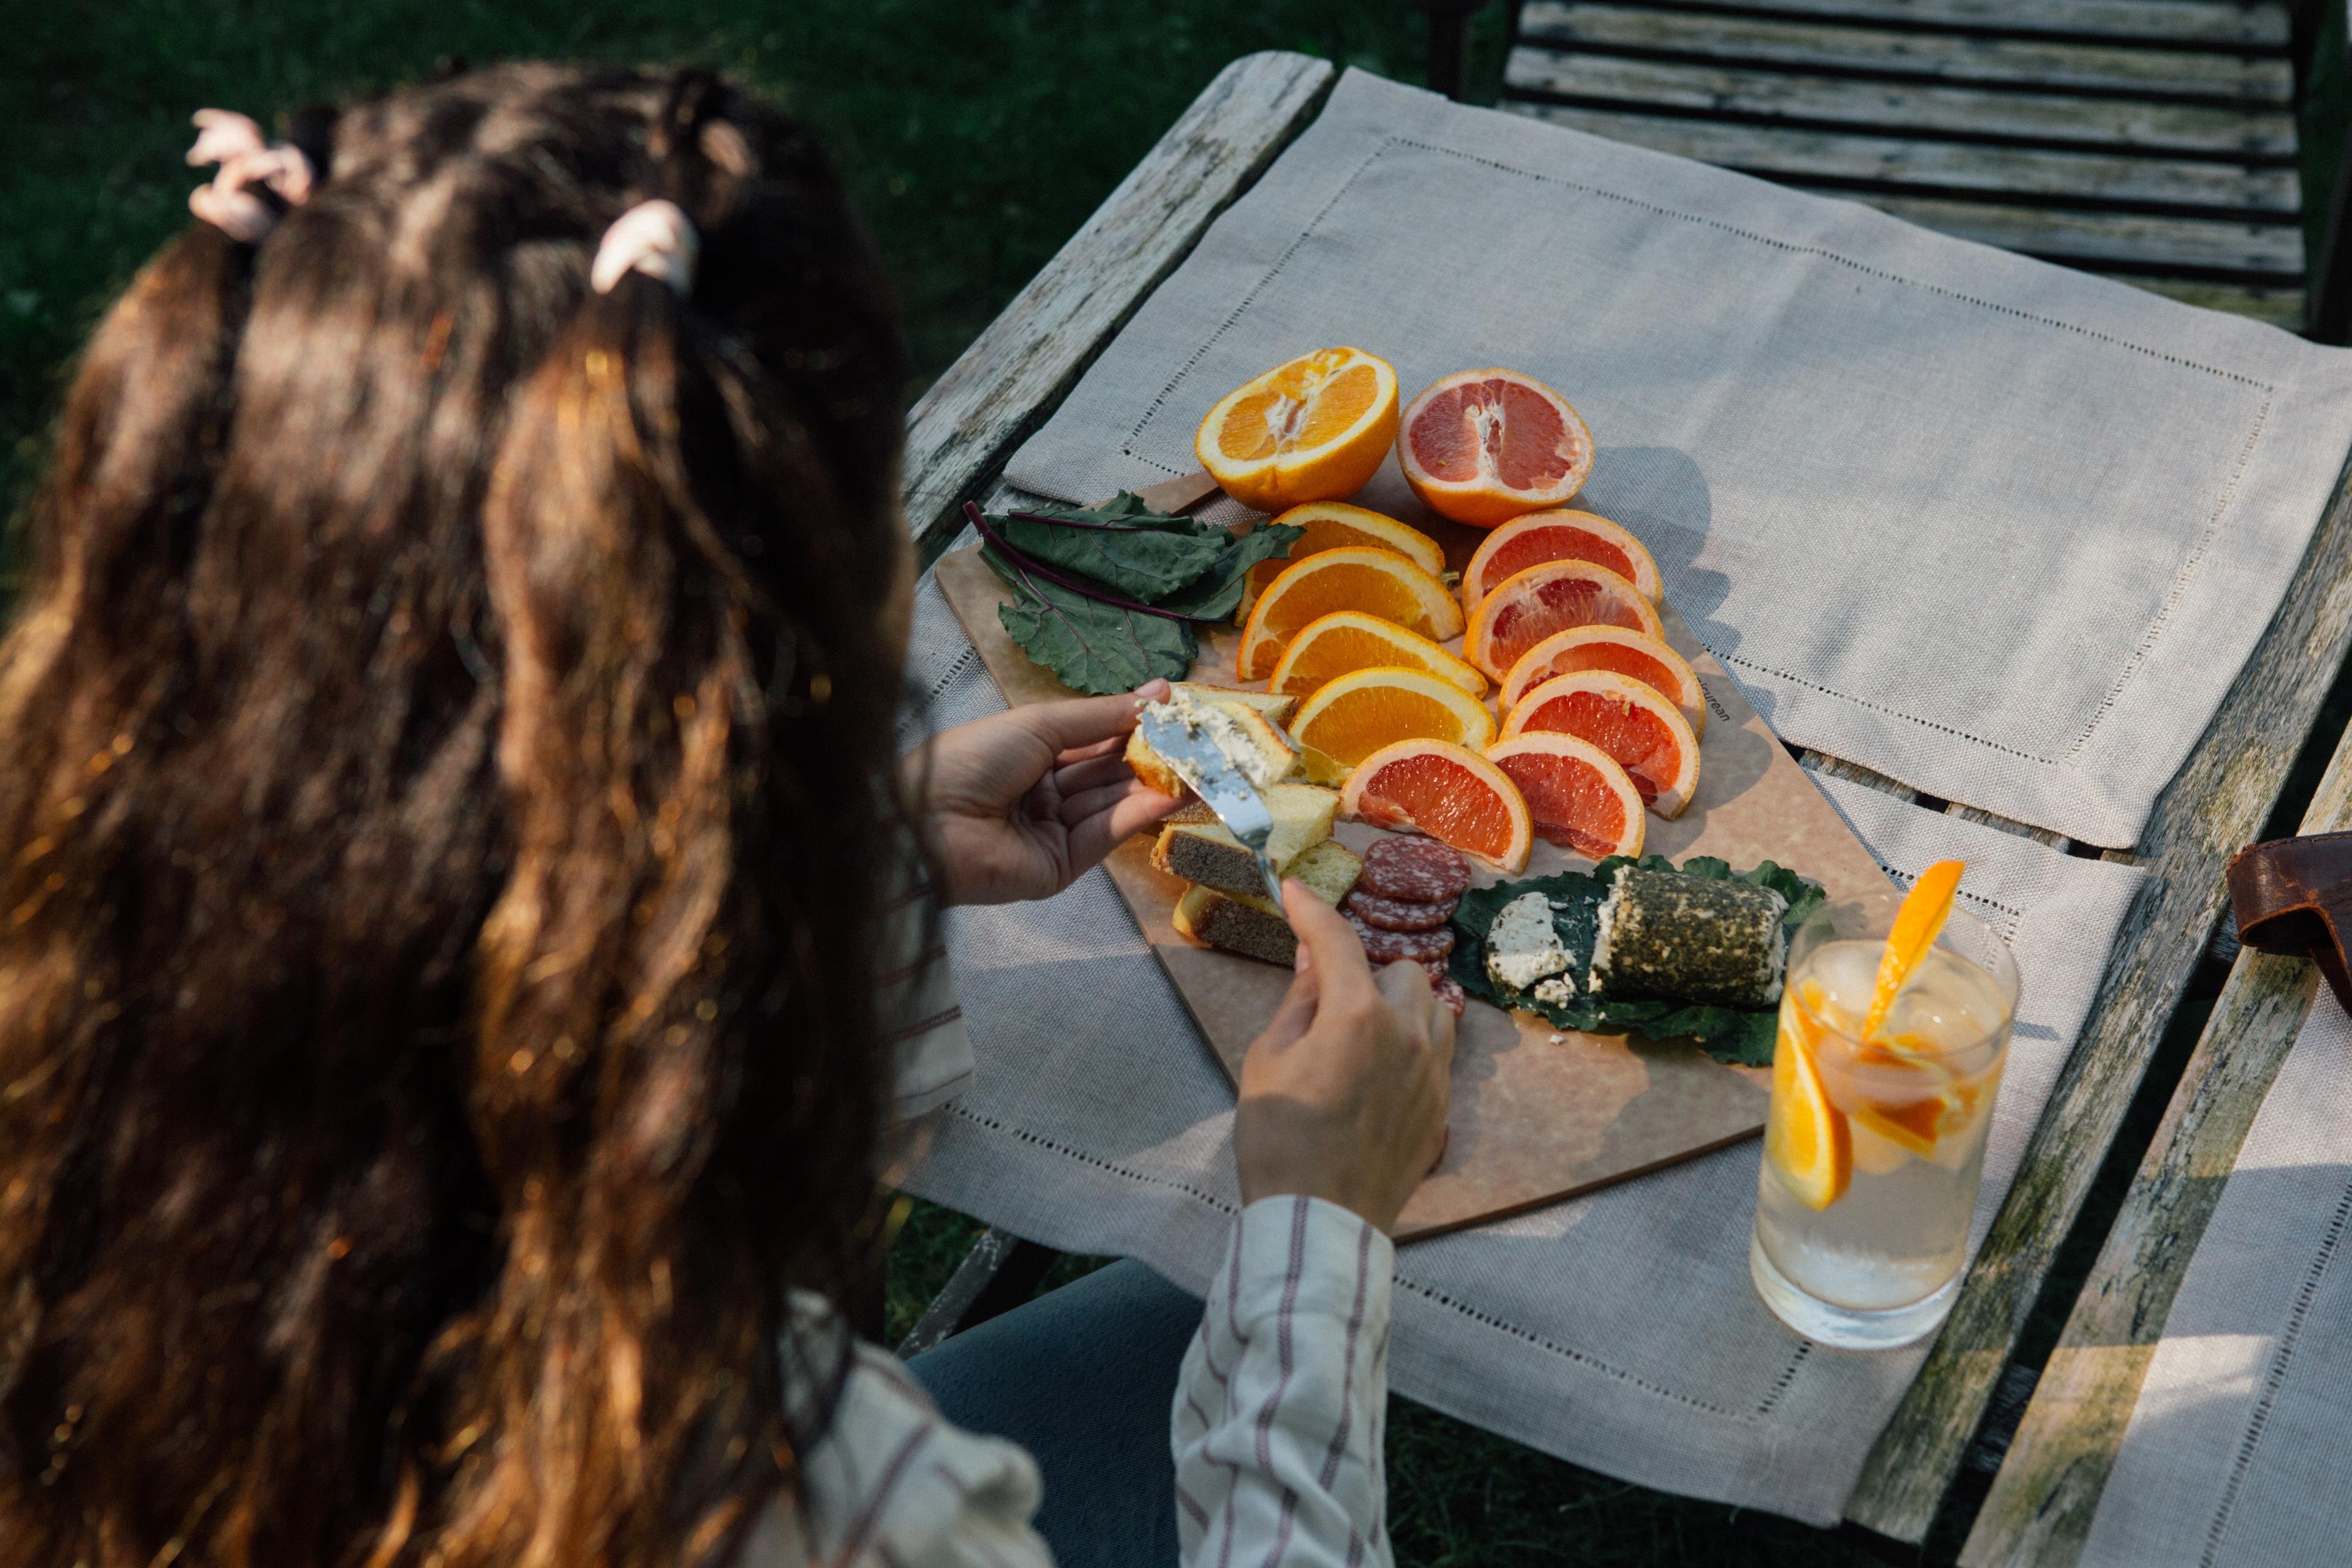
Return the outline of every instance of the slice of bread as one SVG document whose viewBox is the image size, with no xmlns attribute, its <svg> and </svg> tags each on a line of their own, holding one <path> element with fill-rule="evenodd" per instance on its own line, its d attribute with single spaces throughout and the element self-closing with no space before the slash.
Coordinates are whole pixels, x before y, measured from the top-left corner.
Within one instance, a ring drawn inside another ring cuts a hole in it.
<svg viewBox="0 0 2352 1568">
<path fill-rule="evenodd" d="M 1198 682 L 1176 682 L 1174 689 L 1191 692 L 1205 700 L 1228 703 L 1236 702 L 1255 709 L 1277 726 L 1286 724 L 1301 700 L 1298 696 L 1228 689 Z"/>
<path fill-rule="evenodd" d="M 1294 963 L 1297 940 L 1275 905 L 1260 895 L 1230 895 L 1211 888 L 1194 886 L 1187 889 L 1175 908 L 1172 921 L 1181 934 L 1197 943 L 1286 966 Z M 1361 859 L 1336 840 L 1325 839 L 1299 856 L 1288 873 L 1336 906 L 1353 886 L 1361 868 Z"/>
<path fill-rule="evenodd" d="M 1302 766 L 1297 748 L 1269 712 L 1278 710 L 1286 718 L 1297 700 L 1177 682 L 1169 702 L 1181 712 L 1197 713 L 1210 709 L 1222 720 L 1213 732 L 1220 750 L 1263 786 L 1299 775 Z M 1148 745 L 1139 728 L 1131 734 L 1124 755 L 1138 777 L 1158 793 L 1180 796 L 1189 793 L 1189 787 L 1168 762 Z"/>
<path fill-rule="evenodd" d="M 1254 857 L 1240 840 L 1212 817 L 1207 822 L 1176 822 L 1164 827 L 1153 853 L 1153 863 L 1171 875 L 1223 891 L 1253 896 L 1262 894 L 1263 887 Z M 1328 839 L 1339 799 L 1332 791 L 1307 784 L 1276 784 L 1263 795 L 1275 823 L 1266 848 L 1278 875 L 1285 875 L 1305 851 Z"/>
</svg>

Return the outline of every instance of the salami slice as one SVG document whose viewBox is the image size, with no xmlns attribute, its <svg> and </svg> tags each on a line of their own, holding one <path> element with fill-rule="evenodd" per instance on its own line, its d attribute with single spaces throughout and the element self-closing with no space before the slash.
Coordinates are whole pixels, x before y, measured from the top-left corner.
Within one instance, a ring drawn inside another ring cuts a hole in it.
<svg viewBox="0 0 2352 1568">
<path fill-rule="evenodd" d="M 1428 839 L 1391 837 L 1378 841 L 1365 854 L 1358 887 L 1372 896 L 1402 901 L 1432 902 L 1460 896 L 1471 884 L 1471 871 L 1465 860 L 1450 847 Z"/>
<path fill-rule="evenodd" d="M 1449 976 L 1436 980 L 1434 986 L 1436 1000 L 1458 1019 L 1464 1015 L 1466 1005 L 1466 995 L 1461 984 Z"/>
<path fill-rule="evenodd" d="M 1341 907 L 1360 918 L 1364 922 L 1388 931 L 1405 931 L 1433 930 L 1447 924 L 1458 903 L 1458 899 L 1451 898 L 1427 902 L 1393 900 L 1358 890 L 1350 893 Z"/>
<path fill-rule="evenodd" d="M 1352 913 L 1349 917 L 1362 940 L 1367 956 L 1375 966 L 1404 959 L 1423 963 L 1445 959 L 1454 945 L 1454 934 L 1449 927 L 1425 931 L 1396 931 L 1371 925 Z"/>
</svg>

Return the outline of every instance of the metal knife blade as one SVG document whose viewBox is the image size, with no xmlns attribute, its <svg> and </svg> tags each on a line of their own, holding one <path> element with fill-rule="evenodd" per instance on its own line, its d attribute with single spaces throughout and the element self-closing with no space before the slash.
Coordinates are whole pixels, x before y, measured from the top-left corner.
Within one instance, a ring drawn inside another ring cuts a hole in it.
<svg viewBox="0 0 2352 1568">
<path fill-rule="evenodd" d="M 1160 714 L 1146 707 L 1138 721 L 1145 740 L 1206 803 L 1230 832 L 1252 851 L 1270 899 L 1280 908 L 1281 884 L 1266 849 L 1273 821 L 1261 794 L 1210 738 L 1175 719 Z"/>
</svg>

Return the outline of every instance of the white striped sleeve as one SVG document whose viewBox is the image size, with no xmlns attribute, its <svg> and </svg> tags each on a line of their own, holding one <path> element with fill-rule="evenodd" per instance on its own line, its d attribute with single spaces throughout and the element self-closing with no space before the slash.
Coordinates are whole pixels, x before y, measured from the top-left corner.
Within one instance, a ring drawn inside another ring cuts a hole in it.
<svg viewBox="0 0 2352 1568">
<path fill-rule="evenodd" d="M 1384 1527 L 1385 1485 L 1379 1436 L 1387 1387 L 1387 1344 L 1394 1247 L 1359 1215 L 1322 1200 L 1286 1195 L 1253 1203 L 1237 1217 L 1223 1265 L 1212 1285 L 1202 1328 L 1184 1358 L 1172 1415 L 1180 1530 L 1184 1563 L 1301 1568 L 1393 1563 Z"/>
</svg>

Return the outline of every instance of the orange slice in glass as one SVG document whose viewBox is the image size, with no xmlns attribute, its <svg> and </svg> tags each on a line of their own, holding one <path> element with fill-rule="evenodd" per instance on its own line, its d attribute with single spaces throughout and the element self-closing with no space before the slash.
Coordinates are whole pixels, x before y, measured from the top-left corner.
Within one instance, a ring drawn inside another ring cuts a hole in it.
<svg viewBox="0 0 2352 1568">
<path fill-rule="evenodd" d="M 1245 623 L 1236 668 L 1243 680 L 1268 678 L 1290 640 L 1314 620 L 1340 610 L 1355 610 L 1386 620 L 1434 642 L 1458 636 L 1464 627 L 1460 606 L 1440 580 L 1401 554 L 1381 548 L 1351 546 L 1323 552 L 1286 566 L 1260 597 Z"/>
<path fill-rule="evenodd" d="M 1403 476 L 1418 498 L 1434 512 L 1457 521 L 1488 529 L 1524 513 L 1563 505 L 1578 493 L 1591 472 L 1595 450 L 1591 433 L 1573 406 L 1555 390 L 1522 374 L 1500 368 L 1463 372 L 1443 378 L 1421 392 L 1402 412 L 1397 432 L 1397 449 Z"/>
<path fill-rule="evenodd" d="M 1289 642 L 1269 679 L 1268 692 L 1306 696 L 1328 681 L 1354 670 L 1378 666 L 1415 668 L 1456 685 L 1473 697 L 1483 697 L 1489 685 L 1485 676 L 1435 643 L 1391 622 L 1360 611 L 1338 611 L 1311 621 Z"/>
<path fill-rule="evenodd" d="M 1612 855 L 1640 856 L 1644 844 L 1645 818 L 1642 798 L 1623 769 L 1598 746 L 1570 734 L 1529 732 L 1498 742 L 1487 749 L 1486 756 L 1517 785 L 1527 804 L 1534 834 L 1574 853 L 1597 861 Z"/>
<path fill-rule="evenodd" d="M 1653 557 L 1637 538 L 1616 523 L 1593 512 L 1549 509 L 1517 517 L 1496 527 L 1479 546 L 1464 572 L 1459 589 L 1465 606 L 1474 606 L 1483 595 L 1521 570 L 1554 560 L 1581 560 L 1607 567 L 1629 580 L 1654 605 L 1661 600 L 1662 582 Z"/>
<path fill-rule="evenodd" d="M 1386 361 L 1358 349 L 1340 347 L 1312 352 L 1267 372 L 1228 395 L 1203 419 L 1196 435 L 1196 456 L 1229 495 L 1259 511 L 1276 512 L 1299 502 L 1343 499 L 1360 489 L 1379 468 L 1397 433 L 1399 394 L 1393 370 Z"/>
<path fill-rule="evenodd" d="M 1853 1159 L 1852 1130 L 1845 1114 L 1830 1102 L 1807 1035 L 1811 1026 L 1792 998 L 1784 998 L 1773 1060 L 1769 1113 L 1765 1136 L 1765 1156 L 1788 1190 L 1810 1209 L 1824 1210 L 1843 1195 L 1852 1179 Z"/>
<path fill-rule="evenodd" d="M 1341 811 L 1350 817 L 1388 828 L 1418 831 L 1513 874 L 1523 869 L 1533 841 L 1528 808 L 1515 784 L 1492 762 L 1464 747 L 1443 741 L 1406 739 L 1374 752 L 1357 766 L 1342 794 Z"/>
<path fill-rule="evenodd" d="M 1873 998 L 1859 1037 L 1868 1042 L 1877 1036 L 1889 1010 L 1908 978 L 1934 943 L 1950 913 L 1965 863 L 1957 859 L 1936 862 L 1921 874 L 1905 898 L 1891 926 L 1875 980 Z"/>
<path fill-rule="evenodd" d="M 1501 680 L 1516 662 L 1549 637 L 1569 628 L 1596 625 L 1617 626 L 1664 640 L 1657 612 L 1629 580 L 1605 567 L 1584 562 L 1555 561 L 1518 572 L 1483 597 L 1469 616 L 1463 657 L 1491 677 Z"/>
<path fill-rule="evenodd" d="M 1598 625 L 1568 628 L 1545 638 L 1513 663 L 1503 679 L 1498 707 L 1507 714 L 1537 685 L 1554 677 L 1587 669 L 1609 669 L 1646 684 L 1674 701 L 1696 734 L 1704 737 L 1707 711 L 1704 691 L 1690 664 L 1661 639 L 1624 626 Z"/>
<path fill-rule="evenodd" d="M 1290 731 L 1302 746 L 1315 748 L 1344 767 L 1351 767 L 1394 742 L 1414 739 L 1444 740 L 1476 752 L 1495 739 L 1495 719 L 1481 700 L 1451 680 L 1418 668 L 1377 666 L 1347 672 L 1316 689 L 1294 715 Z"/>
<path fill-rule="evenodd" d="M 1669 821 L 1679 815 L 1695 794 L 1700 769 L 1699 742 L 1677 707 L 1652 687 L 1609 670 L 1584 670 L 1553 678 L 1535 687 L 1509 712 L 1502 731 L 1507 739 L 1530 731 L 1571 734 L 1596 744 L 1623 768 L 1649 809 Z"/>
<path fill-rule="evenodd" d="M 1402 554 L 1433 576 L 1444 571 L 1444 549 L 1426 534 L 1381 513 L 1344 502 L 1317 501 L 1294 506 L 1269 520 L 1270 523 L 1302 528 L 1302 536 L 1291 544 L 1287 556 L 1261 562 L 1250 569 L 1235 623 L 1244 622 L 1256 597 L 1287 564 L 1321 552 L 1351 545 L 1373 546 Z"/>
</svg>

